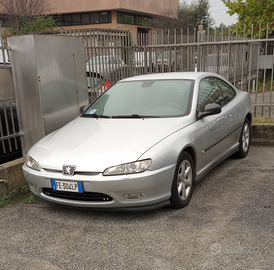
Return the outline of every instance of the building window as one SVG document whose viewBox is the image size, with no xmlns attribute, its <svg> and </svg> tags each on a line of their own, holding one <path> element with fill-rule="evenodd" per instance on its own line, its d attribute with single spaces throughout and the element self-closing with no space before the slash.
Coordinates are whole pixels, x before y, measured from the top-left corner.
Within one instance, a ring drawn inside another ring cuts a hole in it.
<svg viewBox="0 0 274 270">
<path fill-rule="evenodd" d="M 101 12 L 100 15 L 100 23 L 107 23 L 108 21 L 108 12 Z"/>
<path fill-rule="evenodd" d="M 81 23 L 81 15 L 79 14 L 73 14 L 72 17 L 72 24 L 75 25 L 80 25 Z"/>
<path fill-rule="evenodd" d="M 90 24 L 95 24 L 99 23 L 99 14 L 97 13 L 91 13 L 90 16 Z"/>
<path fill-rule="evenodd" d="M 144 24 L 143 20 L 146 20 L 141 16 L 136 16 L 136 25 L 143 25 Z"/>
<path fill-rule="evenodd" d="M 135 24 L 135 18 L 133 14 L 125 14 L 124 19 L 124 23 L 129 24 Z"/>
<path fill-rule="evenodd" d="M 147 16 L 136 14 L 131 13 L 123 12 L 118 11 L 117 16 L 118 14 L 118 23 L 122 23 L 136 25 L 146 26 L 148 22 L 147 17 L 149 16 Z"/>
<path fill-rule="evenodd" d="M 71 15 L 63 15 L 62 17 L 63 21 L 62 19 L 63 23 L 62 25 L 67 26 L 68 25 L 72 25 L 72 20 Z"/>
<path fill-rule="evenodd" d="M 90 24 L 90 15 L 88 12 L 87 14 L 83 14 L 81 15 L 82 19 L 82 24 Z"/>
<path fill-rule="evenodd" d="M 57 25 L 60 26 L 80 25 L 96 24 L 107 23 L 111 23 L 111 11 L 104 11 L 106 12 L 102 12 L 82 13 L 66 14 L 58 15 L 54 16 Z"/>
</svg>

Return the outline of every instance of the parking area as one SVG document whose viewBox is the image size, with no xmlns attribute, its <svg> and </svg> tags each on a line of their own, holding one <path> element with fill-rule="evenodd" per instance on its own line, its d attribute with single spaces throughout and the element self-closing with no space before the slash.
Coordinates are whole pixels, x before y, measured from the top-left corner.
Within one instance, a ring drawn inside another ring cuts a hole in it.
<svg viewBox="0 0 274 270">
<path fill-rule="evenodd" d="M 187 269 L 274 269 L 274 261 L 274 148 L 252 146 L 248 157 L 241 160 L 230 158 L 219 165 L 196 186 L 190 205 L 182 210 L 174 210 L 169 207 L 149 212 L 101 212 L 63 208 L 39 203 L 30 204 L 26 203 L 6 208 L 0 209 L 0 222 L 1 226 L 0 243 L 0 269 L 48 269 L 52 270 L 67 269 L 174 269 L 178 270 Z"/>
</svg>

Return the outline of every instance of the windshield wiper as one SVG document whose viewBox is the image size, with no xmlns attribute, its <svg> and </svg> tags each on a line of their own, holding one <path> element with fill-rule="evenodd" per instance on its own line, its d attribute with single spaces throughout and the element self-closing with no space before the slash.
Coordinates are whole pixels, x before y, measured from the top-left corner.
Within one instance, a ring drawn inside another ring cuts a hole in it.
<svg viewBox="0 0 274 270">
<path fill-rule="evenodd" d="M 110 118 L 142 118 L 140 119 L 145 118 L 160 118 L 157 116 L 150 116 L 135 114 L 131 114 L 133 115 L 123 115 L 113 116 Z"/>
<path fill-rule="evenodd" d="M 92 118 L 112 118 L 109 116 L 101 115 L 94 113 L 92 114 L 84 114 L 83 117 Z"/>
</svg>

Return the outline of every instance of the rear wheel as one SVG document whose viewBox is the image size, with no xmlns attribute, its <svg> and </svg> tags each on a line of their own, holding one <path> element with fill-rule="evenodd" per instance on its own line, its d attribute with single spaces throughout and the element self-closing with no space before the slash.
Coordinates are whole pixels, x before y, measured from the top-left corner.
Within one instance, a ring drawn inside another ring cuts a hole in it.
<svg viewBox="0 0 274 270">
<path fill-rule="evenodd" d="M 239 142 L 239 149 L 236 155 L 239 158 L 245 158 L 247 155 L 249 151 L 250 145 L 250 123 L 249 119 L 246 118 L 242 128 L 242 130 Z"/>
<path fill-rule="evenodd" d="M 172 185 L 170 202 L 171 202 L 172 207 L 178 209 L 187 206 L 192 196 L 194 185 L 194 166 L 192 158 L 187 152 L 183 152 L 178 161 L 176 168 Z"/>
</svg>

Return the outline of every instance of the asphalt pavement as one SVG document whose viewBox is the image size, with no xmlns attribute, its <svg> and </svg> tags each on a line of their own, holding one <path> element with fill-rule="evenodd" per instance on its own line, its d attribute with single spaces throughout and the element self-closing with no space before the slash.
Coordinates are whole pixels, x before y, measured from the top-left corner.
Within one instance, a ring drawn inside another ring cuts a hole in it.
<svg viewBox="0 0 274 270">
<path fill-rule="evenodd" d="M 0 223 L 1 227 L 0 240 L 0 269 L 17 270 L 27 270 L 40 269 L 44 270 L 107 269 L 147 269 L 168 270 L 199 269 L 206 270 L 221 269 L 234 270 L 238 269 L 259 270 L 264 270 L 274 269 L 274 148 L 251 146 L 249 155 L 244 159 L 238 159 L 230 158 L 219 165 L 196 186 L 189 206 L 180 210 L 174 210 L 168 207 L 148 212 L 100 212 L 89 210 L 78 210 L 58 207 L 40 203 L 22 203 L 6 208 L 0 209 Z"/>
</svg>

